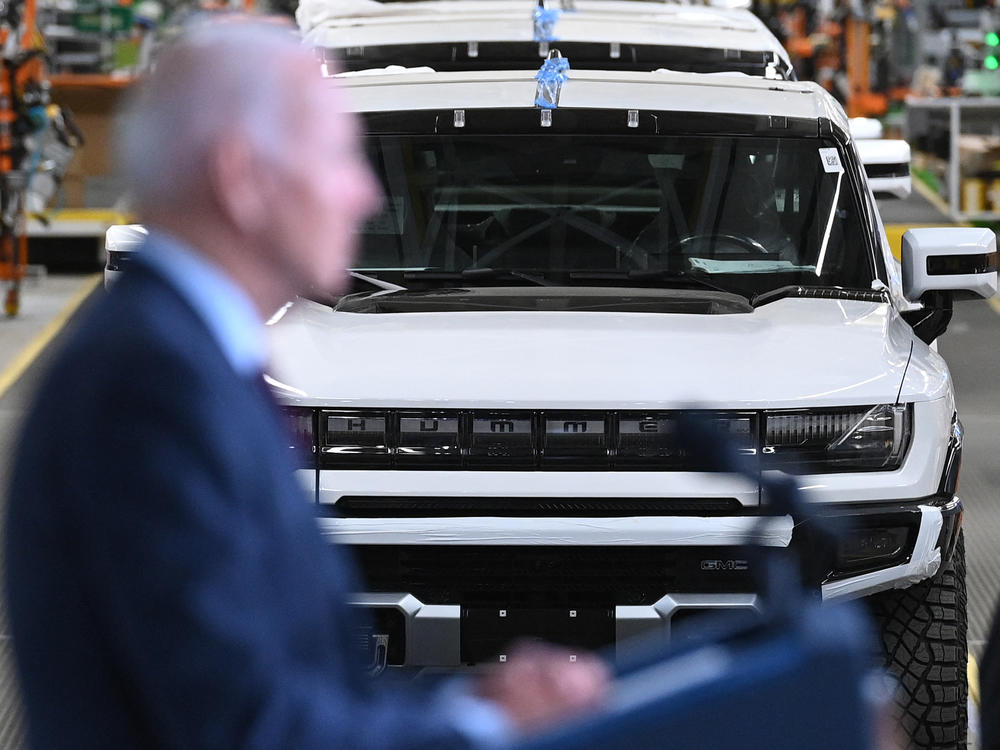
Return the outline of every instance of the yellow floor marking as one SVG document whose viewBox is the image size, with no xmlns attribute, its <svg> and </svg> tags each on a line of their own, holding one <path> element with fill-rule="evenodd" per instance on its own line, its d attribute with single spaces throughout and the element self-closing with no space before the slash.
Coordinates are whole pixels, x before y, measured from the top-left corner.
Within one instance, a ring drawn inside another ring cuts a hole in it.
<svg viewBox="0 0 1000 750">
<path fill-rule="evenodd" d="M 30 342 L 0 374 L 0 398 L 11 387 L 30 366 L 38 356 L 59 332 L 77 309 L 87 297 L 102 282 L 102 274 L 95 274 L 88 277 L 81 287 L 60 312 L 57 317 L 48 323 L 38 336 Z"/>
<path fill-rule="evenodd" d="M 109 225 L 130 223 L 132 216 L 112 209 L 59 209 L 55 210 L 44 211 L 40 214 L 50 221 L 95 221 L 105 223 Z"/>
<path fill-rule="evenodd" d="M 967 672 L 968 678 L 968 695 L 978 708 L 980 705 L 980 695 L 979 672 L 978 663 L 973 655 L 970 652 L 968 660 Z"/>
<path fill-rule="evenodd" d="M 893 255 L 898 261 L 901 257 L 901 244 L 903 234 L 908 230 L 914 228 L 933 227 L 948 226 L 950 222 L 943 221 L 936 224 L 885 224 L 884 227 L 890 246 Z"/>
<path fill-rule="evenodd" d="M 949 205 L 929 186 L 919 179 L 912 179 L 913 189 L 934 206 L 934 208 L 944 215 L 941 221 L 934 223 L 894 224 L 885 224 L 885 229 L 892 253 L 897 260 L 901 258 L 901 244 L 902 236 L 906 230 L 912 228 L 946 226 L 950 225 L 969 226 L 968 222 L 956 222 L 952 219 Z"/>
</svg>

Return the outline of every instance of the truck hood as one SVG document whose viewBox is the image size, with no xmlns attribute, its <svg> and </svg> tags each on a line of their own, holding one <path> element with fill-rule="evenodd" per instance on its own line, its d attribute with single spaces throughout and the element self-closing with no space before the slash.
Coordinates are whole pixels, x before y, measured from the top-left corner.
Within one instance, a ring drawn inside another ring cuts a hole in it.
<svg viewBox="0 0 1000 750">
<path fill-rule="evenodd" d="M 283 401 L 294 404 L 385 407 L 650 409 L 698 405 L 705 408 L 771 408 L 896 402 L 912 349 L 913 333 L 888 303 L 792 298 L 767 304 L 749 313 L 716 315 L 601 312 L 469 312 L 370 314 L 337 312 L 326 306 L 303 299 L 290 304 L 269 323 L 272 357 L 271 380 Z"/>
</svg>

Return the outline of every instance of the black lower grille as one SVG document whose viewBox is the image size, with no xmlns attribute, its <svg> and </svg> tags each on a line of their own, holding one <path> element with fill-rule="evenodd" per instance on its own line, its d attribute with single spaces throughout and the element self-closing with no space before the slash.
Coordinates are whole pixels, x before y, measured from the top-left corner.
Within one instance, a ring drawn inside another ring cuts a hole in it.
<svg viewBox="0 0 1000 750">
<path fill-rule="evenodd" d="M 687 516 L 709 516 L 740 515 L 749 511 L 735 498 L 639 498 L 621 497 L 597 498 L 521 497 L 428 497 L 344 496 L 334 505 L 320 506 L 319 514 L 330 517 L 361 518 L 437 517 L 463 516 L 575 517 Z"/>
<path fill-rule="evenodd" d="M 358 545 L 353 548 L 359 559 L 369 592 L 409 592 L 425 603 L 520 607 L 608 607 L 618 605 L 651 605 L 668 593 L 731 593 L 755 591 L 752 573 L 753 560 L 740 547 L 540 546 Z"/>
</svg>

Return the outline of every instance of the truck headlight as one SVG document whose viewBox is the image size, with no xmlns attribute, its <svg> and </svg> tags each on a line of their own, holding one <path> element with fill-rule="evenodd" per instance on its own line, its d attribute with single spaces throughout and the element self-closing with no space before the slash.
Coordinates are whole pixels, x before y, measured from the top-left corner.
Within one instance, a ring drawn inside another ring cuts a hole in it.
<svg viewBox="0 0 1000 750">
<path fill-rule="evenodd" d="M 872 407 L 768 411 L 766 415 L 766 424 L 762 458 L 764 468 L 781 470 L 796 474 L 853 471 L 890 470 L 900 467 L 910 442 L 911 434 L 912 410 L 911 406 L 885 404 Z"/>
</svg>

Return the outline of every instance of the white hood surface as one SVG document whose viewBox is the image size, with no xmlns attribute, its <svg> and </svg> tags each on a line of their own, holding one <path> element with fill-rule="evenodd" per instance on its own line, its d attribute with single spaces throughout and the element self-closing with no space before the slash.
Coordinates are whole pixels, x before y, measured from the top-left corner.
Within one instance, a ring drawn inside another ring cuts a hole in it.
<svg viewBox="0 0 1000 750">
<path fill-rule="evenodd" d="M 298 300 L 271 324 L 272 382 L 288 403 L 335 406 L 471 408 L 558 408 L 633 409 L 691 407 L 714 408 L 782 408 L 872 404 L 897 401 L 911 354 L 913 333 L 888 304 L 820 299 L 786 299 L 767 304 L 750 313 L 717 315 L 596 312 L 470 312 L 344 313 L 310 301 Z"/>
</svg>

